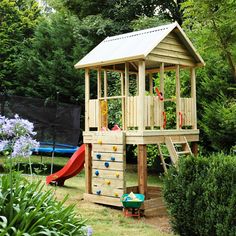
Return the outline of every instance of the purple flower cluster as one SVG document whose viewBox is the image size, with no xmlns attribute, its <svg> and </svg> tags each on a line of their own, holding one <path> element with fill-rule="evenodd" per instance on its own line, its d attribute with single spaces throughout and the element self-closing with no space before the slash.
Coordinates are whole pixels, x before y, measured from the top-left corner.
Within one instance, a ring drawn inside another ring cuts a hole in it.
<svg viewBox="0 0 236 236">
<path fill-rule="evenodd" d="M 0 116 L 0 151 L 8 150 L 11 154 L 11 157 L 29 157 L 32 153 L 31 151 L 34 147 L 36 150 L 39 146 L 39 144 L 35 139 L 34 141 L 33 136 L 37 133 L 33 131 L 34 127 L 32 123 L 27 120 L 20 118 L 17 114 L 13 119 L 9 119 L 3 116 Z"/>
</svg>

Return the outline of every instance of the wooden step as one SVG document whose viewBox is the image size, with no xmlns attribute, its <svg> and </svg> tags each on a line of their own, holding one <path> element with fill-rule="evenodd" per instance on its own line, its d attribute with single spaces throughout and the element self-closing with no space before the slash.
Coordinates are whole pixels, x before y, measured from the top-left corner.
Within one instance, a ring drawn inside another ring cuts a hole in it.
<svg viewBox="0 0 236 236">
<path fill-rule="evenodd" d="M 177 151 L 177 153 L 178 155 L 191 154 L 191 152 L 187 150 L 185 151 Z"/>
</svg>

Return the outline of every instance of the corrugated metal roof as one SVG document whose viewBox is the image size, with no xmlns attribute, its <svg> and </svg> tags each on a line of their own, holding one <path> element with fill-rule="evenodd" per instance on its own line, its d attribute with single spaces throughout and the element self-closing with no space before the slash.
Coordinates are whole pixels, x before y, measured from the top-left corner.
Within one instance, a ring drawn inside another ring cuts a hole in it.
<svg viewBox="0 0 236 236">
<path fill-rule="evenodd" d="M 131 60 L 145 58 L 152 50 L 155 47 L 176 27 L 179 28 L 181 27 L 176 22 L 171 24 L 161 26 L 133 32 L 106 38 L 75 65 L 75 68 L 81 68 L 100 65 L 109 64 Z M 185 41 L 188 43 L 191 41 Z M 191 44 L 190 47 L 194 47 Z"/>
</svg>

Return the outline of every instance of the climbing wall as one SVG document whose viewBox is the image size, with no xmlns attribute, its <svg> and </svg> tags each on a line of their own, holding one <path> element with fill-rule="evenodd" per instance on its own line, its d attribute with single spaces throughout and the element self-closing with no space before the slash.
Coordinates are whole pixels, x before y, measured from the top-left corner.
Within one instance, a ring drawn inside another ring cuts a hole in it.
<svg viewBox="0 0 236 236">
<path fill-rule="evenodd" d="M 106 196 L 117 198 L 120 198 L 123 194 L 125 190 L 125 179 L 124 177 L 126 161 L 125 158 L 126 149 L 125 144 L 125 134 L 121 131 L 109 131 L 107 132 L 97 132 L 93 135 L 92 154 L 92 193 L 97 195 Z"/>
</svg>

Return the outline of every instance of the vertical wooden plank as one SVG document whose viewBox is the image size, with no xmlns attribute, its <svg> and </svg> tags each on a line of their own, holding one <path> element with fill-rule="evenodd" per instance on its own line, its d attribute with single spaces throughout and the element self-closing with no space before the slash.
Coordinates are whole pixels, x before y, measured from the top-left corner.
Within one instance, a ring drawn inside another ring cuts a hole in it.
<svg viewBox="0 0 236 236">
<path fill-rule="evenodd" d="M 104 95 L 105 99 L 107 96 L 107 86 L 108 88 L 107 79 L 107 72 L 108 71 L 104 70 L 104 76 L 103 80 L 104 84 Z M 102 118 L 106 121 L 103 123 L 107 124 L 105 126 L 105 128 L 108 128 L 108 115 L 107 113 L 105 117 Z M 108 109 L 108 103 L 107 105 L 107 111 Z"/>
<path fill-rule="evenodd" d="M 144 194 L 146 197 L 147 195 L 147 152 L 146 145 L 138 145 L 138 183 L 139 193 Z"/>
<path fill-rule="evenodd" d="M 180 69 L 179 65 L 176 65 L 176 129 L 179 130 L 180 128 L 180 119 L 179 112 L 181 111 L 180 96 L 180 73 L 179 69 Z"/>
<path fill-rule="evenodd" d="M 144 114 L 145 96 L 145 61 L 141 60 L 140 59 L 139 64 L 138 76 L 139 78 L 139 104 L 138 108 L 139 120 L 139 130 L 143 130 L 145 129 L 144 122 L 144 118 L 146 114 Z"/>
<path fill-rule="evenodd" d="M 129 104 L 128 105 L 129 89 L 129 63 L 127 62 L 125 62 L 125 89 L 124 87 L 125 93 L 125 109 L 127 112 L 128 108 Z M 124 130 L 127 130 L 129 115 L 128 113 L 125 117 L 125 121 Z"/>
<path fill-rule="evenodd" d="M 91 148 L 91 144 L 85 144 L 85 192 L 89 194 L 92 193 L 92 161 Z"/>
<path fill-rule="evenodd" d="M 100 101 L 101 95 L 101 67 L 99 67 L 97 71 L 97 90 L 98 106 L 98 131 L 101 131 L 101 105 L 100 107 L 101 99 Z"/>
<path fill-rule="evenodd" d="M 86 68 L 85 71 L 85 131 L 89 131 L 89 116 L 90 116 L 93 114 L 89 114 L 89 107 L 90 91 L 90 83 L 89 79 L 90 81 L 89 74 L 89 68 Z"/>
<path fill-rule="evenodd" d="M 137 109 L 137 98 L 139 97 L 135 96 L 134 97 L 133 99 L 134 103 L 134 127 L 137 127 L 138 125 L 137 116 L 138 118 Z"/>
<path fill-rule="evenodd" d="M 193 101 L 192 104 L 193 104 L 192 107 L 192 129 L 197 129 L 197 113 L 196 96 L 196 81 L 195 68 L 193 67 L 194 68 L 190 68 L 191 84 L 191 96 Z"/>
<path fill-rule="evenodd" d="M 162 62 L 160 66 L 160 91 L 162 94 L 164 100 L 164 94 L 165 96 L 164 89 L 164 63 Z M 162 114 L 164 111 L 164 101 L 160 101 L 160 110 L 158 110 L 159 116 L 162 117 L 160 125 L 160 128 L 162 131 L 164 122 L 162 115 Z"/>
<path fill-rule="evenodd" d="M 104 70 L 104 96 L 106 99 L 107 95 L 107 72 L 108 71 Z"/>
<path fill-rule="evenodd" d="M 149 91 L 151 96 L 150 111 L 150 124 L 152 131 L 154 128 L 154 110 L 153 99 L 152 94 L 153 96 L 153 82 L 152 73 L 147 74 L 149 75 Z"/>
<path fill-rule="evenodd" d="M 125 119 L 126 114 L 125 109 L 125 99 L 126 98 L 122 97 L 122 129 L 124 130 L 126 126 L 125 122 L 126 118 Z M 124 96 L 125 96 L 124 80 L 124 76 L 123 71 L 121 74 L 120 72 L 121 86 L 121 95 Z"/>
<path fill-rule="evenodd" d="M 149 79 L 149 91 L 152 96 L 153 94 L 153 84 L 152 73 L 148 73 Z"/>
</svg>

